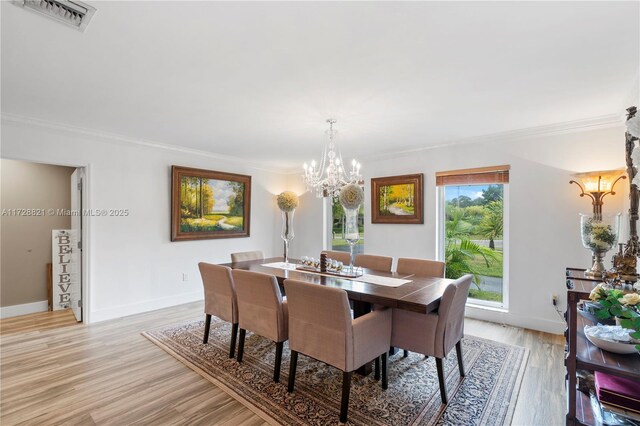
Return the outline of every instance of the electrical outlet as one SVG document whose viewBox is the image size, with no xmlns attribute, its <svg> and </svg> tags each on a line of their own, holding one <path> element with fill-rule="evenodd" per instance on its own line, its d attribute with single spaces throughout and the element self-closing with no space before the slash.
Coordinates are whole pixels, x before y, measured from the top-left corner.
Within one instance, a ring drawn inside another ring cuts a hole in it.
<svg viewBox="0 0 640 426">
<path fill-rule="evenodd" d="M 182 280 L 183 282 L 187 282 L 189 279 L 189 277 L 187 273 L 183 273 L 182 276 Z"/>
<path fill-rule="evenodd" d="M 558 304 L 558 296 L 554 294 L 552 294 L 551 297 L 551 301 L 553 305 L 553 306 L 557 306 Z"/>
</svg>

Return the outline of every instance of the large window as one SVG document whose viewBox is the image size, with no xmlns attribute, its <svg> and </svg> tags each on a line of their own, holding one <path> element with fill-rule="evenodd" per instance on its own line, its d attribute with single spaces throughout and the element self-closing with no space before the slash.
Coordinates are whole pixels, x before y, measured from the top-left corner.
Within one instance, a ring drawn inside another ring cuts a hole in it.
<svg viewBox="0 0 640 426">
<path fill-rule="evenodd" d="M 350 248 L 348 242 L 344 239 L 345 227 L 345 220 L 344 211 L 339 201 L 328 198 L 328 206 L 327 223 L 329 224 L 328 229 L 329 234 L 327 247 L 331 250 L 350 252 Z M 358 226 L 360 235 L 360 239 L 354 247 L 354 254 L 363 253 L 364 249 L 364 204 L 360 208 L 358 216 Z"/>
<path fill-rule="evenodd" d="M 446 262 L 446 278 L 457 278 L 470 272 L 474 277 L 469 294 L 470 303 L 502 307 L 507 307 L 506 275 L 507 265 L 507 223 L 505 215 L 508 196 L 508 166 L 493 168 L 471 169 L 438 173 L 436 178 L 439 195 L 439 257 Z"/>
</svg>

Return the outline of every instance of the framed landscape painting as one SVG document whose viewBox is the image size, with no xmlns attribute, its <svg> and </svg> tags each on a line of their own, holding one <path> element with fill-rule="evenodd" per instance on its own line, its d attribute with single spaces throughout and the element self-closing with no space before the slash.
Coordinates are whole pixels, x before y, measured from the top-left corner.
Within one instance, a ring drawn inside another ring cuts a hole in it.
<svg viewBox="0 0 640 426">
<path fill-rule="evenodd" d="M 373 178 L 371 180 L 372 223 L 418 224 L 424 223 L 423 210 L 423 174 L 406 175 L 389 177 Z"/>
<path fill-rule="evenodd" d="M 172 166 L 171 241 L 221 238 L 244 237 L 249 237 L 250 222 L 251 176 L 175 166 Z"/>
</svg>

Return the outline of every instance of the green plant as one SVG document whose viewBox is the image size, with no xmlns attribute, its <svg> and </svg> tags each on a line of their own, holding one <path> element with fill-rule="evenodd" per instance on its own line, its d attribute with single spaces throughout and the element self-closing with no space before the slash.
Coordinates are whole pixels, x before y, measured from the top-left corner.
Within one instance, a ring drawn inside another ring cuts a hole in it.
<svg viewBox="0 0 640 426">
<path fill-rule="evenodd" d="M 484 237 L 489 239 L 489 247 L 493 250 L 495 250 L 495 244 L 494 239 L 502 238 L 503 232 L 503 205 L 502 201 L 493 201 L 487 205 L 486 209 L 487 211 L 479 225 L 478 232 Z"/>
<path fill-rule="evenodd" d="M 446 268 L 445 277 L 452 279 L 458 278 L 465 274 L 469 273 L 473 275 L 473 284 L 480 290 L 482 290 L 480 283 L 480 276 L 472 261 L 479 256 L 489 268 L 490 262 L 497 260 L 494 252 L 488 248 L 477 244 L 465 237 L 459 239 L 453 239 L 447 240 L 445 251 L 445 258 Z"/>
<path fill-rule="evenodd" d="M 630 293 L 624 294 L 621 290 L 605 288 L 602 284 L 598 284 L 592 291 L 589 297 L 592 301 L 597 301 L 602 307 L 595 312 L 596 318 L 603 320 L 611 318 L 616 318 L 620 319 L 620 324 L 623 328 L 633 330 L 630 336 L 634 339 L 640 340 L 640 314 L 638 310 L 638 304 L 640 304 L 640 295 L 636 293 Z M 635 347 L 640 351 L 640 343 Z"/>
<path fill-rule="evenodd" d="M 463 209 L 457 208 L 451 211 L 452 216 L 452 220 L 447 222 L 445 226 L 446 235 L 445 256 L 446 270 L 445 274 L 446 278 L 454 279 L 458 278 L 467 273 L 473 274 L 473 284 L 481 291 L 480 278 L 477 270 L 474 266 L 474 259 L 481 258 L 488 268 L 491 260 L 496 262 L 497 258 L 494 251 L 488 248 L 479 245 L 469 239 L 467 232 L 463 229 L 465 212 Z"/>
</svg>

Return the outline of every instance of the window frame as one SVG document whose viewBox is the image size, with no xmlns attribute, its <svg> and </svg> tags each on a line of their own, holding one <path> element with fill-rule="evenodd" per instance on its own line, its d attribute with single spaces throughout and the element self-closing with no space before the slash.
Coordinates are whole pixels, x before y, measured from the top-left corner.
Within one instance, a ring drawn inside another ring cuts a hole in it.
<svg viewBox="0 0 640 426">
<path fill-rule="evenodd" d="M 508 311 L 509 307 L 509 252 L 509 205 L 510 201 L 509 190 L 509 183 L 502 183 L 492 183 L 503 185 L 503 254 L 502 303 L 498 302 L 471 298 L 467 298 L 467 306 L 475 307 L 485 309 L 494 309 Z M 445 235 L 445 209 L 446 205 L 445 198 L 445 188 L 448 186 L 462 186 L 483 185 L 483 183 L 470 183 L 466 184 L 460 183 L 449 185 L 441 185 L 436 187 L 436 255 L 438 260 L 444 261 Z"/>
</svg>

